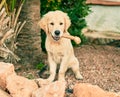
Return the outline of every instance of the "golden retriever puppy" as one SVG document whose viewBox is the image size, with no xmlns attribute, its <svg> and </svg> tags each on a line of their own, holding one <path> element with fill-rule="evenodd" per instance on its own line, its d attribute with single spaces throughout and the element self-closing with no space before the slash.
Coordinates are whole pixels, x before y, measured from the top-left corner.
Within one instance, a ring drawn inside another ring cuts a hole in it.
<svg viewBox="0 0 120 97">
<path fill-rule="evenodd" d="M 47 80 L 51 82 L 54 80 L 56 73 L 57 65 L 60 64 L 60 66 L 58 76 L 58 80 L 65 80 L 64 75 L 65 77 L 65 73 L 68 68 L 71 68 L 75 74 L 75 75 L 77 79 L 81 79 L 83 78 L 80 73 L 79 70 L 79 63 L 77 58 L 75 57 L 72 45 L 70 39 L 62 38 L 62 35 L 65 34 L 70 34 L 67 31 L 70 26 L 71 22 L 69 18 L 66 13 L 56 10 L 58 11 L 51 11 L 44 15 L 41 19 L 39 23 L 41 29 L 42 29 L 46 32 L 46 36 L 47 35 L 45 44 L 48 56 L 48 60 L 50 68 L 50 75 L 48 79 Z"/>
</svg>

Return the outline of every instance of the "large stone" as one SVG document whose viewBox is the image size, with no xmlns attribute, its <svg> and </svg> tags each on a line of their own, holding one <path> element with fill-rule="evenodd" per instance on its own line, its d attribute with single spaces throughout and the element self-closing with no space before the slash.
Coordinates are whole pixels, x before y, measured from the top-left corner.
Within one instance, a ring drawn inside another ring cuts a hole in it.
<svg viewBox="0 0 120 97">
<path fill-rule="evenodd" d="M 74 87 L 73 91 L 74 97 L 120 97 L 120 95 L 117 94 L 112 92 L 108 92 L 103 90 L 99 87 L 97 85 L 93 85 L 86 83 L 78 83 L 80 84 L 76 84 Z"/>
<path fill-rule="evenodd" d="M 9 76 L 6 81 L 7 81 L 7 88 L 10 93 L 11 96 L 14 97 L 31 97 L 32 96 L 32 92 L 36 90 L 38 87 L 36 83 L 34 82 L 36 81 L 30 80 L 29 79 L 19 76 L 18 76 L 14 74 L 10 76 Z"/>
<path fill-rule="evenodd" d="M 64 97 L 65 93 L 65 82 L 61 81 L 57 81 L 52 83 L 51 83 L 42 87 L 38 89 L 34 92 L 33 93 L 32 97 Z"/>
<path fill-rule="evenodd" d="M 8 63 L 0 62 L 0 87 L 5 90 L 6 88 L 6 78 L 12 74 L 15 74 L 14 69 L 14 68 L 13 64 Z"/>
<path fill-rule="evenodd" d="M 1 89 L 0 90 L 0 97 L 12 97 L 10 95 Z"/>
</svg>

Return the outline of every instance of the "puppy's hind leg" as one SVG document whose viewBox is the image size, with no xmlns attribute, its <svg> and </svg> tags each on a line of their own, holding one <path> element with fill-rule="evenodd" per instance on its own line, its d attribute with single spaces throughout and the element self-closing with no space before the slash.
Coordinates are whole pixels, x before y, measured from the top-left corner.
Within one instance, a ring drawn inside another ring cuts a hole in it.
<svg viewBox="0 0 120 97">
<path fill-rule="evenodd" d="M 74 59 L 73 57 L 70 63 L 70 66 L 73 71 L 75 74 L 76 79 L 81 80 L 83 79 L 83 77 L 80 73 L 79 68 L 79 62 L 77 58 L 75 57 Z"/>
</svg>

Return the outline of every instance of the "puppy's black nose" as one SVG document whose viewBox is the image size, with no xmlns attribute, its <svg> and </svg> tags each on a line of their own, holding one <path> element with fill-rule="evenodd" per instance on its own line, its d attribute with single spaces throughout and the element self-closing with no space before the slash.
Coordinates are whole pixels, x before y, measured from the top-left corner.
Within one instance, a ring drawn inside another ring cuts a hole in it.
<svg viewBox="0 0 120 97">
<path fill-rule="evenodd" d="M 60 32 L 59 30 L 56 30 L 55 33 L 56 36 L 59 36 Z"/>
</svg>

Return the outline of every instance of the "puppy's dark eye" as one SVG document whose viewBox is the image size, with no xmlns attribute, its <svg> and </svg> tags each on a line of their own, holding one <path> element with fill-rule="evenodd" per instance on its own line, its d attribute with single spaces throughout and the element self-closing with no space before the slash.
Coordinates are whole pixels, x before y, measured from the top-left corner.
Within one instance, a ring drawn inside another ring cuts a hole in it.
<svg viewBox="0 0 120 97">
<path fill-rule="evenodd" d="M 51 21 L 50 25 L 54 25 L 53 21 L 52 23 Z"/>
<path fill-rule="evenodd" d="M 61 25 L 63 25 L 62 21 L 60 24 Z"/>
</svg>

